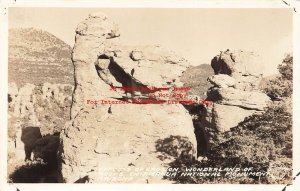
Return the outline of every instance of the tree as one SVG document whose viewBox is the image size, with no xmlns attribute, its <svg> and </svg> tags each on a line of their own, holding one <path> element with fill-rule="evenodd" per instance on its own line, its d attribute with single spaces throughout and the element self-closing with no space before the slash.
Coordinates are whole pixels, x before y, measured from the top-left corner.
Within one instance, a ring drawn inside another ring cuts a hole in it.
<svg viewBox="0 0 300 191">
<path fill-rule="evenodd" d="M 291 97 L 293 85 L 292 86 L 293 68 L 293 58 L 291 55 L 287 55 L 285 59 L 283 61 L 278 67 L 279 72 L 281 75 L 275 78 L 268 81 L 266 87 L 264 88 L 264 92 L 273 100 L 281 100 L 287 97 Z"/>
</svg>

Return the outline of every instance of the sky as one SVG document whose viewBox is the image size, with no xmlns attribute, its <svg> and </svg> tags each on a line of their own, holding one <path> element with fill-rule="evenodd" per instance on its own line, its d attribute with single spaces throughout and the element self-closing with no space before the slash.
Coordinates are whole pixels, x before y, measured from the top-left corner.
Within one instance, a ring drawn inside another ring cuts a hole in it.
<svg viewBox="0 0 300 191">
<path fill-rule="evenodd" d="M 211 59 L 222 50 L 231 49 L 229 50 L 241 49 L 247 51 L 253 51 L 261 55 L 264 75 L 269 75 L 277 73 L 277 65 L 281 63 L 284 54 L 292 51 L 292 32 L 293 26 L 291 9 L 264 9 L 260 8 L 252 9 L 238 8 L 232 9 L 208 8 L 204 9 L 152 8 L 111 8 L 107 9 L 83 8 L 9 8 L 9 28 L 21 28 L 32 27 L 45 30 L 53 34 L 64 41 L 72 47 L 74 44 L 75 30 L 78 23 L 85 19 L 89 13 L 98 11 L 106 13 L 114 22 L 118 24 L 121 34 L 121 41 L 129 45 L 135 45 L 158 44 L 175 51 L 190 61 L 192 65 L 199 65 L 205 63 L 210 64 Z"/>
</svg>

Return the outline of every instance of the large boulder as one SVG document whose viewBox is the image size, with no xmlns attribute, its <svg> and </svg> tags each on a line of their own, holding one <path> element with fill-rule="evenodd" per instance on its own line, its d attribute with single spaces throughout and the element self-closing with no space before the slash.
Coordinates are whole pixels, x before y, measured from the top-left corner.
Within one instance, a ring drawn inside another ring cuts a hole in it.
<svg viewBox="0 0 300 191">
<path fill-rule="evenodd" d="M 202 118 L 202 123 L 211 128 L 215 128 L 220 131 L 227 131 L 236 126 L 246 118 L 256 113 L 261 112 L 266 108 L 269 103 L 270 99 L 265 93 L 261 92 L 259 87 L 262 77 L 260 67 L 261 66 L 259 56 L 252 52 L 240 51 L 242 50 L 234 51 L 226 50 L 213 58 L 211 64 L 211 65 L 214 70 L 215 74 L 207 79 L 213 85 L 207 92 L 207 99 L 213 101 L 214 104 L 206 108 L 206 116 Z"/>
<path fill-rule="evenodd" d="M 219 75 L 214 75 L 209 77 L 207 80 L 214 86 L 219 88 L 224 87 L 224 88 L 231 87 L 235 87 L 236 83 L 235 79 L 232 77 L 228 75 L 224 74 L 217 74 Z"/>
<path fill-rule="evenodd" d="M 230 105 L 214 104 L 213 106 L 212 119 L 214 120 L 210 121 L 213 125 L 216 128 L 222 132 L 227 131 L 231 128 L 236 126 L 247 117 L 255 113 L 255 111 L 253 110 L 245 109 L 241 107 L 238 106 Z"/>
<path fill-rule="evenodd" d="M 240 50 L 235 50 L 233 51 L 227 50 L 225 51 L 221 51 L 220 54 L 214 57 L 211 62 L 211 65 L 216 75 L 220 74 L 224 74 L 228 75 L 232 77 L 236 80 L 236 88 L 244 90 L 248 90 L 259 89 L 259 82 L 261 82 L 263 65 L 261 63 L 261 57 L 257 54 L 253 52 L 246 51 Z"/>
<path fill-rule="evenodd" d="M 214 70 L 215 74 L 226 74 L 231 76 L 235 76 L 239 74 L 243 75 L 244 74 L 248 74 L 257 75 L 261 74 L 262 70 L 261 57 L 257 54 L 253 52 L 240 50 L 234 50 L 232 51 L 228 49 L 225 51 L 221 51 L 220 54 L 214 57 L 211 62 L 211 65 Z"/>
<path fill-rule="evenodd" d="M 159 158 L 163 154 L 157 150 L 159 143 L 173 136 L 184 138 L 188 140 L 183 146 L 183 150 L 177 149 L 176 157 L 187 156 L 185 155 L 195 156 L 195 151 L 196 141 L 193 132 L 193 126 L 191 118 L 181 105 L 150 105 L 130 104 L 126 105 L 111 105 L 111 113 L 108 113 L 109 106 L 104 106 L 100 108 L 88 109 L 72 121 L 73 125 L 69 125 L 65 131 L 65 137 L 63 137 L 63 150 L 64 148 L 63 159 L 62 174 L 65 182 L 73 182 L 87 175 L 92 183 L 111 182 L 99 174 L 104 173 L 103 169 L 108 168 L 112 169 L 106 173 L 109 173 L 120 170 L 124 177 L 117 177 L 113 182 L 126 182 L 139 183 L 154 182 L 155 177 L 151 176 L 130 176 L 134 169 L 145 169 L 149 167 L 159 169 L 168 167 L 169 160 L 163 160 Z M 158 176 L 156 181 L 163 182 L 162 176 Z M 128 180 L 122 180 L 125 177 L 133 178 Z M 124 170 L 124 168 L 131 168 L 131 171 Z"/>
<path fill-rule="evenodd" d="M 220 104 L 227 105 L 237 106 L 245 109 L 258 110 L 262 111 L 267 106 L 269 100 L 270 102 L 270 98 L 265 94 L 261 92 L 249 91 L 243 91 L 238 89 L 232 88 L 216 88 L 216 87 L 210 89 L 207 94 L 209 100 L 220 103 Z"/>
<path fill-rule="evenodd" d="M 71 111 L 71 121 L 66 124 L 61 135 L 62 141 L 62 168 L 62 177 L 65 183 L 80 182 L 88 178 L 89 182 L 100 183 L 110 182 L 155 183 L 167 181 L 162 178 L 171 159 L 164 155 L 170 152 L 172 157 L 196 157 L 196 140 L 191 117 L 181 104 L 168 105 L 163 102 L 159 104 L 143 104 L 132 101 L 146 99 L 149 92 L 153 93 L 162 92 L 167 93 L 175 86 L 181 86 L 179 79 L 184 71 L 189 65 L 187 61 L 174 53 L 158 46 L 149 46 L 131 47 L 123 45 L 117 40 L 119 35 L 116 25 L 106 16 L 101 13 L 96 13 L 89 16 L 86 20 L 79 24 L 76 30 L 76 41 L 72 55 L 75 68 L 75 76 L 76 88 L 73 95 L 73 101 Z M 150 174 L 142 175 L 131 170 L 138 169 L 144 172 L 148 168 L 155 169 L 164 169 L 162 174 L 154 176 Z M 169 88 L 169 90 L 158 90 L 151 86 Z M 151 101 L 164 101 L 159 97 L 154 97 Z M 101 100 L 110 101 L 110 104 L 102 104 Z M 114 176 L 106 177 L 113 172 Z M 143 92 L 142 88 L 148 90 Z M 123 175 L 118 176 L 116 172 Z"/>
<path fill-rule="evenodd" d="M 73 105 L 71 113 L 73 118 L 79 110 L 84 107 L 86 100 L 97 100 L 101 98 L 105 99 L 110 97 L 121 98 L 129 94 L 145 94 L 145 92 L 127 91 L 109 91 L 109 86 L 118 87 L 132 87 L 140 89 L 142 87 L 146 88 L 157 87 L 164 87 L 181 86 L 182 84 L 179 79 L 184 71 L 188 68 L 189 64 L 185 59 L 177 55 L 173 52 L 165 49 L 159 46 L 146 46 L 132 47 L 121 44 L 118 39 L 119 34 L 115 24 L 106 16 L 102 14 L 96 14 L 97 16 L 91 15 L 84 21 L 79 24 L 76 30 L 76 41 L 72 55 L 76 73 L 75 76 L 76 89 L 73 98 Z"/>
<path fill-rule="evenodd" d="M 76 34 L 78 34 L 82 36 L 90 36 L 99 37 L 99 32 L 101 33 L 103 38 L 108 38 L 106 39 L 113 38 L 119 36 L 120 36 L 117 25 L 109 20 L 109 18 L 103 13 L 92 13 L 88 16 L 90 17 L 86 19 L 77 26 L 76 30 Z"/>
<path fill-rule="evenodd" d="M 99 77 L 106 83 L 112 86 L 124 86 L 129 87 L 131 86 L 139 88 L 144 87 L 162 87 L 183 86 L 179 79 L 190 64 L 185 59 L 179 56 L 174 52 L 159 46 L 146 46 L 132 47 L 116 44 L 109 43 L 108 46 L 98 58 L 96 62 L 96 67 Z"/>
</svg>

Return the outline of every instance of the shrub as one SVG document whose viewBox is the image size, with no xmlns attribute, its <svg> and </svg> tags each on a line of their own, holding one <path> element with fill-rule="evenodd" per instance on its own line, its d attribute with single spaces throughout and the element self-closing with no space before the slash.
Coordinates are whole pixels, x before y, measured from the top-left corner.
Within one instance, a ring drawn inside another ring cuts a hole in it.
<svg viewBox="0 0 300 191">
<path fill-rule="evenodd" d="M 289 55 L 287 55 L 287 56 L 283 61 L 278 67 L 279 73 L 282 75 L 268 81 L 266 87 L 264 88 L 264 92 L 273 100 L 282 100 L 282 99 L 287 97 L 291 97 L 293 85 L 292 86 L 293 66 L 293 57 Z"/>
<path fill-rule="evenodd" d="M 210 159 L 213 160 L 222 166 L 230 166 L 237 165 L 240 167 L 247 167 L 251 166 L 254 167 L 255 171 L 268 171 L 271 163 L 274 164 L 275 162 L 280 164 L 291 170 L 292 152 L 292 118 L 291 114 L 281 107 L 276 106 L 272 106 L 265 111 L 264 113 L 251 116 L 243 122 L 239 124 L 239 126 L 224 134 L 224 142 L 212 149 L 210 155 Z M 289 175 L 284 178 L 286 179 L 278 180 L 283 182 L 291 179 Z M 272 169 L 272 173 L 276 174 L 282 169 Z M 265 183 L 269 183 L 269 179 L 264 179 Z M 285 162 L 289 160 L 289 164 Z"/>
</svg>

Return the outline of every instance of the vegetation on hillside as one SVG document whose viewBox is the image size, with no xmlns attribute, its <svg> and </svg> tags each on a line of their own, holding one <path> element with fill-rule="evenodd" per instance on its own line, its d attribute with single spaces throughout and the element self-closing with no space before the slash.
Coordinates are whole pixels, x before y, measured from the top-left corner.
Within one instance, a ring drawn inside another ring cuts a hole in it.
<svg viewBox="0 0 300 191">
<path fill-rule="evenodd" d="M 264 90 L 270 97 L 274 98 L 272 104 L 262 113 L 253 115 L 247 118 L 236 127 L 225 133 L 219 133 L 213 138 L 215 143 L 207 153 L 206 157 L 202 161 L 192 160 L 184 158 L 179 158 L 170 163 L 170 167 L 174 168 L 179 167 L 181 171 L 185 171 L 185 169 L 190 167 L 199 168 L 213 167 L 214 168 L 241 168 L 239 169 L 251 168 L 251 172 L 258 172 L 265 173 L 264 175 L 258 174 L 251 174 L 244 176 L 237 176 L 233 178 L 225 175 L 227 172 L 220 172 L 221 176 L 186 176 L 164 177 L 179 183 L 240 183 L 245 184 L 249 183 L 280 184 L 286 184 L 291 182 L 292 178 L 292 116 L 291 107 L 292 85 L 293 57 L 288 55 L 278 67 L 279 71 L 281 75 L 269 81 Z"/>
<path fill-rule="evenodd" d="M 20 87 L 27 83 L 38 85 L 46 82 L 51 83 L 69 84 L 74 85 L 74 79 L 73 75 L 74 71 L 73 65 L 71 61 L 71 54 L 72 50 L 70 46 L 55 36 L 48 32 L 32 28 L 15 28 L 9 30 L 9 52 L 8 59 L 9 63 L 8 68 L 8 81 L 16 83 L 18 87 Z"/>
<path fill-rule="evenodd" d="M 183 74 L 180 80 L 184 83 L 183 87 L 188 87 L 192 90 L 187 92 L 190 95 L 198 95 L 201 99 L 205 99 L 206 97 L 206 91 L 211 85 L 207 80 L 207 78 L 215 74 L 214 73 L 214 72 L 210 65 L 206 64 L 202 64 L 198 66 L 193 66 L 187 69 Z"/>
<path fill-rule="evenodd" d="M 268 81 L 264 88 L 265 93 L 273 100 L 280 100 L 284 99 L 288 97 L 291 97 L 292 93 L 293 84 L 292 83 L 293 72 L 292 68 L 293 62 L 293 58 L 291 55 L 287 55 L 287 56 L 283 61 L 278 67 L 278 69 L 281 75 L 275 78 Z"/>
</svg>

